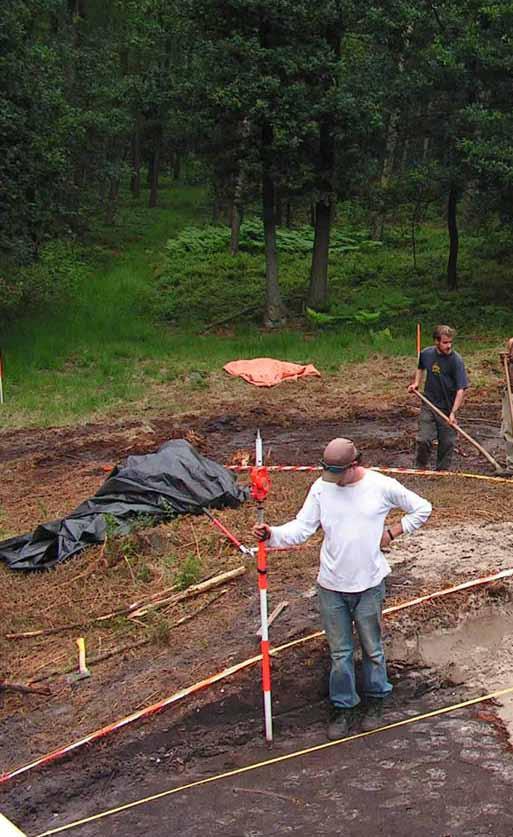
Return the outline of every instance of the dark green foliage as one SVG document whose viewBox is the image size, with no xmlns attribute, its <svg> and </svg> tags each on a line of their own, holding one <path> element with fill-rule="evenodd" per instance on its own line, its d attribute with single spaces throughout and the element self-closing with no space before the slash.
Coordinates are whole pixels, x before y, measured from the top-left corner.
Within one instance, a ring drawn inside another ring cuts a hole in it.
<svg viewBox="0 0 513 837">
<path fill-rule="evenodd" d="M 262 298 L 265 276 L 263 260 L 264 244 L 262 223 L 248 220 L 241 226 L 240 253 L 235 257 L 228 255 L 230 232 L 227 227 L 211 226 L 186 228 L 178 237 L 168 241 L 166 263 L 160 274 L 150 305 L 159 317 L 177 322 L 209 322 L 232 312 L 246 314 L 259 319 L 262 311 Z M 282 289 L 290 314 L 298 314 L 302 311 L 308 267 L 305 259 L 311 251 L 313 240 L 313 229 L 307 226 L 296 229 L 278 229 L 277 234 L 278 251 L 282 260 Z M 381 247 L 381 243 L 369 241 L 363 231 L 346 232 L 337 229 L 332 236 L 331 249 L 334 257 L 342 258 L 346 255 Z"/>
<path fill-rule="evenodd" d="M 214 253 L 227 253 L 230 240 L 230 232 L 227 227 L 217 226 L 204 226 L 199 228 L 185 228 L 178 237 L 167 242 L 168 265 L 173 269 L 173 260 L 189 253 L 205 258 Z M 310 252 L 313 245 L 314 231 L 309 225 L 293 229 L 281 228 L 277 230 L 277 242 L 279 252 L 295 254 L 306 254 Z M 359 250 L 363 247 L 381 247 L 381 242 L 370 241 L 363 231 L 348 233 L 335 229 L 331 238 L 331 248 L 334 253 L 341 253 Z M 253 253 L 262 253 L 265 247 L 263 227 L 261 222 L 248 220 L 241 225 L 239 246 L 242 252 Z"/>
<path fill-rule="evenodd" d="M 451 260 L 441 273 L 437 257 L 435 294 L 441 294 L 444 270 L 454 290 L 458 281 L 470 281 L 466 263 L 458 255 L 458 224 L 465 234 L 479 223 L 493 232 L 482 240 L 490 256 L 507 257 L 513 228 L 513 132 L 511 34 L 513 11 L 511 0 L 486 5 L 479 0 L 361 4 L 347 0 L 187 0 L 3 0 L 0 19 L 0 314 L 12 316 L 31 307 L 68 298 L 80 285 L 80 265 L 73 266 L 78 250 L 52 241 L 82 241 L 101 213 L 107 224 L 124 223 L 117 210 L 125 182 L 135 196 L 146 189 L 149 205 L 157 205 L 160 173 L 177 178 L 181 165 L 191 180 L 208 181 L 218 218 L 239 217 L 267 193 L 267 232 L 277 226 L 278 265 L 284 298 L 293 315 L 302 312 L 309 280 L 312 299 L 328 318 L 346 316 L 337 306 L 338 256 L 372 247 L 368 237 L 399 247 L 391 229 L 401 224 L 400 246 L 407 245 L 411 254 L 412 282 L 425 281 L 426 255 L 420 260 L 417 234 L 423 221 L 445 224 L 450 213 Z M 170 268 L 160 277 L 164 295 L 159 305 L 170 319 L 208 317 L 227 309 L 272 307 L 266 293 L 272 285 L 276 310 L 281 304 L 278 278 L 262 280 L 263 237 L 260 222 L 249 220 L 242 226 L 239 247 L 245 258 L 231 264 L 224 258 L 230 243 L 227 227 L 214 227 L 200 235 L 190 229 L 168 247 Z M 358 208 L 359 236 L 339 231 L 346 218 L 333 212 L 336 202 Z M 394 314 L 378 301 L 360 306 L 375 322 L 387 322 Z M 331 247 L 304 224 L 311 213 L 313 227 L 324 216 L 324 234 L 333 222 Z M 216 256 L 209 268 L 195 263 L 187 277 L 186 255 Z M 481 289 L 469 285 L 468 294 L 493 306 L 488 282 Z M 297 268 L 293 260 L 311 253 L 322 249 L 323 257 Z M 178 295 L 191 292 L 194 304 L 188 313 Z M 296 213 L 294 230 L 283 227 L 288 212 Z M 226 294 L 209 281 L 217 269 Z M 438 297 L 443 311 L 453 298 Z M 325 272 L 329 252 L 331 276 Z"/>
<path fill-rule="evenodd" d="M 330 306 L 326 312 L 318 312 L 305 307 L 306 279 L 308 272 L 307 242 L 312 232 L 305 229 L 286 231 L 280 258 L 283 295 L 291 315 L 316 328 L 338 328 L 342 326 L 365 330 L 368 334 L 405 333 L 418 318 L 424 322 L 448 321 L 460 328 L 467 328 L 471 323 L 507 325 L 510 318 L 509 265 L 493 265 L 495 279 L 491 277 L 489 263 L 480 261 L 483 241 L 476 236 L 460 261 L 466 291 L 454 295 L 445 289 L 445 237 L 443 232 L 424 228 L 418 233 L 417 269 L 413 269 L 408 234 L 399 227 L 389 231 L 386 242 L 377 248 L 369 246 L 364 231 L 353 228 L 348 232 L 337 229 L 331 259 Z M 250 223 L 246 246 L 249 250 L 233 257 L 226 252 L 227 231 L 220 227 L 190 228 L 168 244 L 167 264 L 156 281 L 156 287 L 146 300 L 154 316 L 182 325 L 187 324 L 198 330 L 225 317 L 233 317 L 233 322 L 259 321 L 261 315 L 264 263 L 256 225 Z"/>
<path fill-rule="evenodd" d="M 87 272 L 82 250 L 71 242 L 57 240 L 43 245 L 38 261 L 22 267 L 6 269 L 0 277 L 0 315 L 2 319 L 13 317 L 22 309 L 26 314 L 44 306 L 63 306 L 71 303 L 75 295 L 80 293 L 81 284 L 85 279 Z"/>
</svg>

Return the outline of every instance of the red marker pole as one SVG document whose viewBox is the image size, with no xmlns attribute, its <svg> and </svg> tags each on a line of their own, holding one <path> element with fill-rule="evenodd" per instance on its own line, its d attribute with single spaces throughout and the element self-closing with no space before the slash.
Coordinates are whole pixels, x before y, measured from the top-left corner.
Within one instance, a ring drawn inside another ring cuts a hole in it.
<svg viewBox="0 0 513 837">
<path fill-rule="evenodd" d="M 257 561 L 258 583 L 260 599 L 262 671 L 262 679 L 266 741 L 271 745 L 273 740 L 272 715 L 270 651 L 268 633 L 267 578 L 267 547 L 265 541 L 258 541 Z M 258 429 L 256 440 L 256 467 L 251 470 L 251 488 L 252 496 L 257 502 L 257 519 L 259 524 L 264 523 L 264 510 L 263 503 L 270 487 L 270 482 L 267 470 L 263 465 L 263 452 L 262 439 Z"/>
<path fill-rule="evenodd" d="M 421 350 L 421 323 L 419 322 L 417 323 L 416 334 L 416 340 L 417 356 L 417 360 L 418 362 L 419 358 Z"/>
<path fill-rule="evenodd" d="M 4 404 L 3 387 L 3 363 L 2 354 L 0 350 L 0 404 Z"/>
</svg>

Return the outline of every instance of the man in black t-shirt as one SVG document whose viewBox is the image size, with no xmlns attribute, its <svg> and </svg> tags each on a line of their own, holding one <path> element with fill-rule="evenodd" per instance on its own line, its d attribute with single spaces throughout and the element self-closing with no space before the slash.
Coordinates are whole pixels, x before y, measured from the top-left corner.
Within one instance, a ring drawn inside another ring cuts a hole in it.
<svg viewBox="0 0 513 837">
<path fill-rule="evenodd" d="M 508 391 L 507 386 L 505 386 L 502 399 L 502 414 L 501 433 L 505 444 L 506 456 L 506 468 L 502 475 L 506 476 L 513 476 L 513 417 L 511 413 Z M 513 337 L 508 339 L 506 346 L 506 351 L 500 353 L 501 364 L 504 372 L 504 361 L 507 357 L 510 382 L 513 382 Z"/>
<path fill-rule="evenodd" d="M 426 375 L 424 395 L 447 416 L 451 425 L 456 427 L 456 413 L 463 402 L 465 391 L 469 386 L 463 360 L 459 354 L 451 349 L 455 332 L 448 325 L 439 325 L 433 331 L 434 345 L 421 351 L 414 381 L 408 387 L 409 391 L 419 390 L 424 371 Z M 427 405 L 423 404 L 421 409 L 416 451 L 416 467 L 424 469 L 428 466 L 434 440 L 438 439 L 436 470 L 449 470 L 456 439 L 456 431 L 433 412 Z"/>
</svg>

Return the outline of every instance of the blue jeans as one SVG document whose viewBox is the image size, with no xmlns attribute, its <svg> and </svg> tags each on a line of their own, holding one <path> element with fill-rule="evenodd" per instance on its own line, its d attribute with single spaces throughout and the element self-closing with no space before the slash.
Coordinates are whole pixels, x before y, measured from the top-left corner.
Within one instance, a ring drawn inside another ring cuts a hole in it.
<svg viewBox="0 0 513 837">
<path fill-rule="evenodd" d="M 392 691 L 392 686 L 388 680 L 381 631 L 381 617 L 385 591 L 385 584 L 383 580 L 379 585 L 357 593 L 347 593 L 329 590 L 317 585 L 320 614 L 331 654 L 330 701 L 338 708 L 349 708 L 357 705 L 361 701 L 356 689 L 353 653 L 353 622 L 355 626 L 362 648 L 362 679 L 363 693 L 366 698 L 383 698 Z"/>
</svg>

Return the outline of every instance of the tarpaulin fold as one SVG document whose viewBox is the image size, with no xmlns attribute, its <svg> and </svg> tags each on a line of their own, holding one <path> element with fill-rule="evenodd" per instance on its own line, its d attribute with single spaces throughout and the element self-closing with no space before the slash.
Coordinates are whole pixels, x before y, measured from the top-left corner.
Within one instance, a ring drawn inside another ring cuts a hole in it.
<svg viewBox="0 0 513 837">
<path fill-rule="evenodd" d="M 218 463 L 202 456 L 185 440 L 173 440 L 166 443 L 154 454 L 131 456 L 120 466 L 116 466 L 95 495 L 81 504 L 69 515 L 62 519 L 40 525 L 31 533 L 0 541 L 0 557 L 12 569 L 28 570 L 49 568 L 93 544 L 101 543 L 105 540 L 106 522 L 104 514 L 114 517 L 119 533 L 127 532 L 131 521 L 138 515 L 149 515 L 157 522 L 176 514 L 201 513 L 202 507 L 236 507 L 247 499 L 248 490 L 239 486 L 231 472 Z"/>
</svg>

